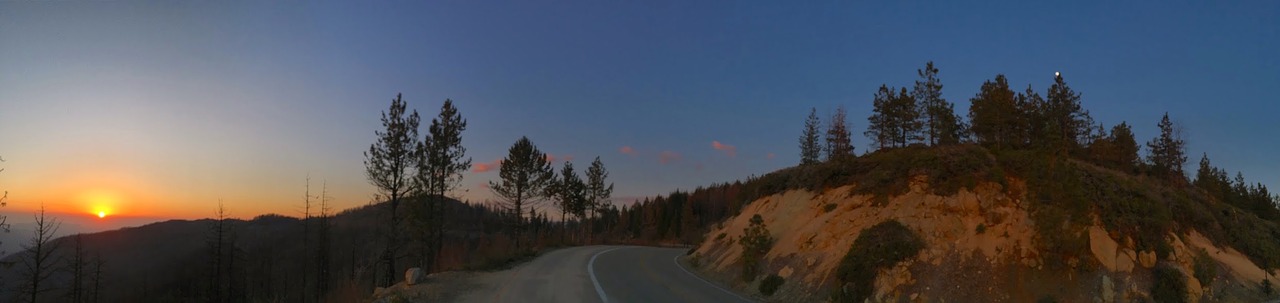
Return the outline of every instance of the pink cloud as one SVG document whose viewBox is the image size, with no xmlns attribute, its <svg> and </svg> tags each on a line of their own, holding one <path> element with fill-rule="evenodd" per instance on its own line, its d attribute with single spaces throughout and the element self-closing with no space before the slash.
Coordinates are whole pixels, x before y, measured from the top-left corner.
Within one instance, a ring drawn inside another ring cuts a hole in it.
<svg viewBox="0 0 1280 303">
<path fill-rule="evenodd" d="M 555 163 L 556 157 L 553 155 L 549 153 L 545 154 L 546 161 L 549 163 Z"/>
<path fill-rule="evenodd" d="M 573 155 L 566 155 L 556 156 L 546 152 L 545 157 L 548 163 L 555 164 L 557 160 L 564 161 L 571 161 L 575 158 L 574 157 Z"/>
<path fill-rule="evenodd" d="M 767 153 L 766 158 L 767 159 L 774 159 L 776 156 L 776 154 L 772 153 Z"/>
<path fill-rule="evenodd" d="M 472 167 L 472 173 L 482 173 L 486 172 L 491 171 L 500 167 L 502 159 L 498 159 L 490 162 L 475 163 Z"/>
<path fill-rule="evenodd" d="M 664 151 L 659 154 L 659 162 L 662 164 L 667 164 L 681 159 L 681 155 L 675 152 L 669 151 Z"/>
<path fill-rule="evenodd" d="M 623 146 L 618 150 L 623 154 L 625 154 L 635 156 L 636 152 L 632 147 L 628 146 Z"/>
<path fill-rule="evenodd" d="M 714 149 L 723 151 L 730 157 L 736 157 L 736 147 L 732 145 L 724 144 L 714 140 L 711 144 Z"/>
</svg>

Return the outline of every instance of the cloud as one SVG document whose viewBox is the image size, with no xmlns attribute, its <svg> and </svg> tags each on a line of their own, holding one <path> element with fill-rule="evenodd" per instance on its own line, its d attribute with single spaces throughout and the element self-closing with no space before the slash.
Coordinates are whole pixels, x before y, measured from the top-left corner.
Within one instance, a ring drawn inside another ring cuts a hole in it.
<svg viewBox="0 0 1280 303">
<path fill-rule="evenodd" d="M 574 158 L 574 156 L 572 155 L 566 155 L 556 156 L 546 152 L 545 157 L 548 163 L 555 164 L 557 160 L 567 161 L 571 162 Z"/>
<path fill-rule="evenodd" d="M 628 146 L 622 146 L 619 150 L 620 153 L 633 156 L 636 155 L 636 152 L 632 147 Z"/>
<path fill-rule="evenodd" d="M 711 144 L 714 149 L 723 151 L 730 157 L 736 157 L 736 147 L 732 145 L 724 144 L 714 140 Z"/>
<path fill-rule="evenodd" d="M 766 158 L 767 159 L 774 159 L 776 156 L 776 154 L 772 153 L 767 153 Z"/>
<path fill-rule="evenodd" d="M 659 162 L 662 164 L 666 164 L 682 159 L 681 155 L 675 152 L 669 151 L 664 151 L 659 154 Z"/>
<path fill-rule="evenodd" d="M 475 163 L 472 167 L 472 173 L 482 173 L 494 170 L 499 168 L 501 164 L 502 159 L 498 159 L 490 162 Z"/>
</svg>

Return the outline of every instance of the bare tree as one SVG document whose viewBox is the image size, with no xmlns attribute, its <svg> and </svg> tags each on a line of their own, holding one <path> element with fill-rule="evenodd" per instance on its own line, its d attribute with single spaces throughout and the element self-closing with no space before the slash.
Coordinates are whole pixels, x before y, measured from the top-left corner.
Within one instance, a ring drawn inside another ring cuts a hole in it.
<svg viewBox="0 0 1280 303">
<path fill-rule="evenodd" d="M 322 296 L 328 291 L 330 279 L 331 235 L 330 217 L 331 217 L 328 201 L 330 201 L 327 190 L 327 181 L 322 184 L 322 191 L 318 201 L 320 203 L 318 208 L 319 214 L 317 220 L 316 266 L 316 296 Z"/>
<path fill-rule="evenodd" d="M 100 251 L 95 254 L 93 265 L 92 287 L 90 291 L 90 298 L 92 303 L 98 303 L 102 296 L 101 288 L 104 276 L 103 269 L 105 265 L 105 261 L 102 257 Z"/>
<path fill-rule="evenodd" d="M 79 303 L 84 301 L 85 288 L 84 288 L 87 271 L 88 262 L 84 248 L 83 234 L 78 234 L 73 237 L 74 249 L 73 255 L 67 261 L 66 270 L 72 274 L 72 280 L 66 296 L 69 301 Z"/>
<path fill-rule="evenodd" d="M 419 116 L 416 110 L 406 117 L 406 104 L 398 93 L 388 111 L 383 113 L 381 120 L 385 130 L 375 132 L 378 138 L 365 153 L 366 178 L 379 190 L 380 197 L 387 200 L 389 208 L 389 219 L 383 232 L 386 238 L 386 244 L 381 256 L 381 261 L 385 267 L 379 285 L 388 286 L 395 282 L 396 265 L 395 267 L 396 253 L 400 245 L 398 234 L 395 229 L 399 224 L 397 209 L 403 197 L 410 193 L 417 191 L 415 183 L 411 181 L 418 158 L 419 139 L 418 134 Z"/>
<path fill-rule="evenodd" d="M 23 252 L 21 257 L 22 269 L 21 276 L 25 284 L 20 288 L 21 295 L 29 302 L 38 302 L 41 295 L 54 289 L 49 283 L 50 277 L 54 272 L 54 255 L 61 243 L 52 241 L 61 224 L 56 218 L 46 216 L 43 204 L 39 211 L 34 215 L 35 227 L 30 241 L 22 246 Z"/>
<path fill-rule="evenodd" d="M 210 302 L 224 302 L 227 298 L 227 284 L 229 284 L 226 278 L 228 274 L 225 269 L 227 267 L 229 259 L 226 253 L 230 230 L 228 224 L 228 215 L 221 200 L 219 200 L 215 215 L 210 225 L 206 239 L 206 248 L 209 255 L 209 275 L 207 279 Z"/>
<path fill-rule="evenodd" d="M 10 230 L 10 226 L 7 222 L 7 216 L 0 214 L 0 232 L 8 233 Z M 0 197 L 0 207 L 7 206 L 7 198 L 8 192 L 6 189 Z M 6 251 L 0 250 L 0 255 L 6 255 Z M 0 157 L 0 162 L 4 162 L 4 158 Z M 0 167 L 0 172 L 2 172 L 6 169 Z M 4 244 L 1 241 L 0 244 Z M 1 279 L 0 282 L 4 282 Z"/>
</svg>

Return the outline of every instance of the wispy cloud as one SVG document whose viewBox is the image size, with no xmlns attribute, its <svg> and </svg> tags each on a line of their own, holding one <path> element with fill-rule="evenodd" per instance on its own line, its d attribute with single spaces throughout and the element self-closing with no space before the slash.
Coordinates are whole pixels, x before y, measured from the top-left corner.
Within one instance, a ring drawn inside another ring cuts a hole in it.
<svg viewBox="0 0 1280 303">
<path fill-rule="evenodd" d="M 682 158 L 680 154 L 675 152 L 669 151 L 664 151 L 659 154 L 659 163 L 664 164 L 668 164 L 672 162 L 680 160 Z"/>
<path fill-rule="evenodd" d="M 776 156 L 776 154 L 772 153 L 767 153 L 766 158 L 767 159 L 774 159 Z"/>
<path fill-rule="evenodd" d="M 563 161 L 570 161 L 570 162 L 574 159 L 574 155 L 563 155 L 557 156 L 550 153 L 545 153 L 545 157 L 548 163 L 556 164 L 557 159 L 558 160 Z"/>
<path fill-rule="evenodd" d="M 490 162 L 475 163 L 472 167 L 472 173 L 482 173 L 494 170 L 499 168 L 501 164 L 502 159 L 498 159 Z"/>
<path fill-rule="evenodd" d="M 726 153 L 730 157 L 736 157 L 736 147 L 732 145 L 724 144 L 714 140 L 711 144 L 714 149 L 722 151 Z"/>
<path fill-rule="evenodd" d="M 630 146 L 622 146 L 619 150 L 620 153 L 628 155 L 635 156 L 637 152 Z"/>
</svg>

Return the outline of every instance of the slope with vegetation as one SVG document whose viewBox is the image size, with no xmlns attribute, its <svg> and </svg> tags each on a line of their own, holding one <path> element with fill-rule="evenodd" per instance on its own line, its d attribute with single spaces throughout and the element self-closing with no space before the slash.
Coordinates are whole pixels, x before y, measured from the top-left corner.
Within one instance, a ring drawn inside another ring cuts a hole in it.
<svg viewBox="0 0 1280 303">
<path fill-rule="evenodd" d="M 866 134 L 880 149 L 855 158 L 842 150 L 814 150 L 812 114 L 800 139 L 802 164 L 748 180 L 742 210 L 710 230 L 690 259 L 707 273 L 749 290 L 762 283 L 763 275 L 774 274 L 787 281 L 770 298 L 781 301 L 935 300 L 941 298 L 989 298 L 995 301 L 1123 301 L 1151 299 L 1162 302 L 1209 300 L 1252 301 L 1276 296 L 1271 286 L 1280 269 L 1280 222 L 1276 218 L 1279 199 L 1260 184 L 1247 184 L 1239 174 L 1234 182 L 1204 157 L 1196 177 L 1189 181 L 1182 169 L 1186 159 L 1185 142 L 1166 113 L 1158 125 L 1162 133 L 1147 143 L 1147 158 L 1139 158 L 1140 149 L 1127 122 L 1106 130 L 1081 107 L 1080 98 L 1059 75 L 1044 97 L 1030 88 L 1015 94 L 1002 74 L 985 83 L 971 101 L 967 123 L 949 118 L 950 104 L 939 98 L 936 68 L 928 64 L 914 90 L 880 88 Z M 746 251 L 750 231 L 766 225 L 773 243 L 761 259 Z M 960 141 L 945 135 L 955 130 Z M 826 151 L 826 162 L 814 159 Z M 848 136 L 827 136 L 845 141 Z"/>
</svg>

